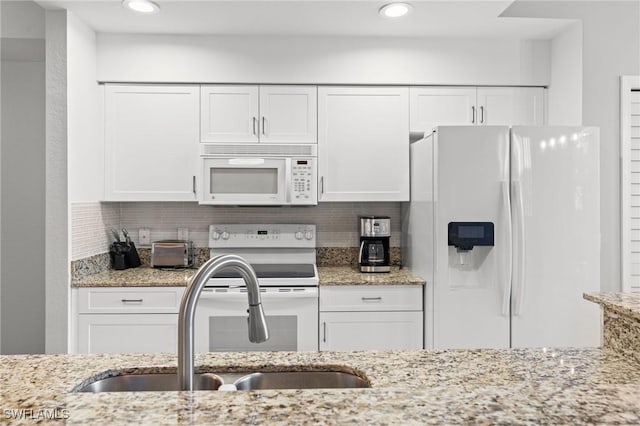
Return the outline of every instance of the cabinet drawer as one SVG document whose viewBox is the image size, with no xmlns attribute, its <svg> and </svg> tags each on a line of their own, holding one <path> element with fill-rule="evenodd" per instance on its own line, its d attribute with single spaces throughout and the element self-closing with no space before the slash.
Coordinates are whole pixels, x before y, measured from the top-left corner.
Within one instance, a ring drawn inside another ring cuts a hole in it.
<svg viewBox="0 0 640 426">
<path fill-rule="evenodd" d="M 184 288 L 180 287 L 154 288 L 82 288 L 78 289 L 78 313 L 178 313 Z"/>
<path fill-rule="evenodd" d="M 423 306 L 422 286 L 337 286 L 335 287 L 321 287 L 319 301 L 320 311 L 421 311 Z"/>
</svg>

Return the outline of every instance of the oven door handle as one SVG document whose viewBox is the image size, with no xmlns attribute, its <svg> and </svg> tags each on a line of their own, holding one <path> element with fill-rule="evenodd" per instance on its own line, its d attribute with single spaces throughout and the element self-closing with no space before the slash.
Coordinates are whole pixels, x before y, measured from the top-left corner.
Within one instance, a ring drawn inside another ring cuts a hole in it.
<svg viewBox="0 0 640 426">
<path fill-rule="evenodd" d="M 278 298 L 283 299 L 318 299 L 318 292 L 317 288 L 305 288 L 304 291 L 283 291 L 261 292 L 261 298 L 266 300 Z M 247 296 L 247 292 L 240 292 L 236 291 L 230 292 L 216 292 L 215 289 L 205 288 L 201 294 L 200 299 L 246 300 Z"/>
</svg>

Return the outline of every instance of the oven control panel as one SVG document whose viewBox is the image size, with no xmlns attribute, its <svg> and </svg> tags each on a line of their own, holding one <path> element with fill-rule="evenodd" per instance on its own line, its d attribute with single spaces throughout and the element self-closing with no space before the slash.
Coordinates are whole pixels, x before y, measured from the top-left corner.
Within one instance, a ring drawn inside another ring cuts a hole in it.
<svg viewBox="0 0 640 426">
<path fill-rule="evenodd" d="M 253 247 L 260 248 L 311 248 L 316 246 L 316 226 L 310 224 L 302 225 L 280 224 L 234 224 L 230 225 L 210 225 L 209 230 L 209 247 L 214 248 L 249 248 Z"/>
</svg>

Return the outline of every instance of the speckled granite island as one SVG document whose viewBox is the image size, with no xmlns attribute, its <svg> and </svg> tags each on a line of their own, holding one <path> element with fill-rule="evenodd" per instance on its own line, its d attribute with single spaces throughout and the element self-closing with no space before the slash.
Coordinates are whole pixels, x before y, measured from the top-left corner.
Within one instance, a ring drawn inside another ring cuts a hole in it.
<svg viewBox="0 0 640 426">
<path fill-rule="evenodd" d="M 139 287 L 186 286 L 187 280 L 197 271 L 193 269 L 171 270 L 154 269 L 147 266 L 120 271 L 110 270 L 85 276 L 72 282 L 72 287 Z M 338 285 L 425 285 L 425 280 L 415 275 L 408 269 L 393 267 L 391 273 L 360 273 L 356 268 L 349 266 L 319 266 L 318 270 L 320 286 L 329 285 L 333 286 Z"/>
<path fill-rule="evenodd" d="M 585 294 L 584 298 L 601 305 L 603 309 L 603 344 L 605 348 L 611 349 L 616 351 L 627 357 L 633 358 L 640 364 L 640 294 L 626 293 L 599 293 L 595 294 Z"/>
<path fill-rule="evenodd" d="M 48 416 L 73 424 L 107 425 L 124 424 L 403 424 L 640 424 L 640 369 L 637 363 L 612 351 L 597 349 L 571 350 L 522 350 L 363 352 L 239 353 L 203 354 L 197 356 L 196 365 L 199 371 L 339 370 L 358 374 L 370 380 L 371 389 L 279 390 L 222 392 L 214 391 L 178 392 L 158 392 L 72 393 L 75 387 L 95 377 L 104 377 L 137 371 L 175 371 L 176 359 L 174 355 L 68 355 L 0 356 L 0 397 L 3 423 L 31 424 Z"/>
</svg>

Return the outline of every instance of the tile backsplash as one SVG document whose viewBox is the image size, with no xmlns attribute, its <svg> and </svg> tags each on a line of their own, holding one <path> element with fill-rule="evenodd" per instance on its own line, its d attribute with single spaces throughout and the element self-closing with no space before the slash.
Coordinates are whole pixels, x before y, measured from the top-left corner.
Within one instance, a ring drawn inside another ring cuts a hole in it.
<svg viewBox="0 0 640 426">
<path fill-rule="evenodd" d="M 71 207 L 71 259 L 76 260 L 88 257 L 108 251 L 109 244 L 113 241 L 113 237 L 110 232 L 111 229 L 120 229 L 120 203 L 102 203 L 94 202 L 92 203 L 74 203 Z"/>
<path fill-rule="evenodd" d="M 234 223 L 311 223 L 317 226 L 317 247 L 356 247 L 359 241 L 357 219 L 359 215 L 381 215 L 390 217 L 392 226 L 391 246 L 400 247 L 401 213 L 400 203 L 324 203 L 311 207 L 236 207 L 202 206 L 195 203 L 179 202 L 144 202 L 96 203 L 73 203 L 72 208 L 72 261 L 108 251 L 108 246 L 113 239 L 108 230 L 125 228 L 129 231 L 134 242 L 138 245 L 138 228 L 149 228 L 151 232 L 151 241 L 176 238 L 178 227 L 189 228 L 189 237 L 197 247 L 208 247 L 208 228 L 211 224 Z"/>
</svg>

